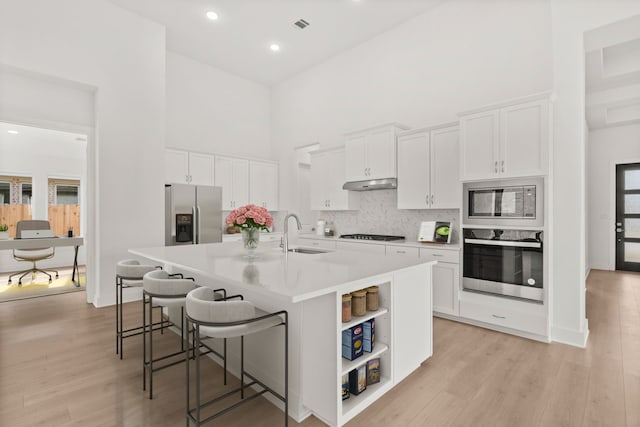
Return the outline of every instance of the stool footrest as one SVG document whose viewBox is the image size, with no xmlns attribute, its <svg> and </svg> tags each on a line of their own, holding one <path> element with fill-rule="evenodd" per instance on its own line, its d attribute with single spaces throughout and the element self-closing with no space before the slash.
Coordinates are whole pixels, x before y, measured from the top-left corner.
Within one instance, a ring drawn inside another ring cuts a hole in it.
<svg viewBox="0 0 640 427">
<path fill-rule="evenodd" d="M 240 401 L 223 409 L 200 421 L 200 425 L 206 423 L 218 417 L 223 415 L 239 406 L 252 400 L 256 398 L 269 391 L 270 390 L 265 389 L 258 392 L 250 396 L 246 397 Z M 239 388 L 233 390 L 215 398 L 205 403 L 200 405 L 201 408 L 211 405 L 227 398 L 234 394 L 238 393 L 243 389 L 239 387 Z M 187 413 L 190 419 L 197 423 L 199 422 L 192 413 L 196 409 L 191 409 L 187 411 Z M 245 384 L 245 388 L 255 384 L 255 381 L 246 385 Z"/>
</svg>

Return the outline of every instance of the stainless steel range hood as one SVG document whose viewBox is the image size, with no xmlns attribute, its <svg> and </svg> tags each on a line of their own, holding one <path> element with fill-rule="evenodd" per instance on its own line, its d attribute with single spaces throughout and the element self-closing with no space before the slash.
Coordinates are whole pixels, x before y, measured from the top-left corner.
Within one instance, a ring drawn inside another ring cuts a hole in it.
<svg viewBox="0 0 640 427">
<path fill-rule="evenodd" d="M 368 191 L 372 190 L 393 189 L 397 188 L 397 178 L 385 178 L 381 179 L 358 181 L 346 182 L 343 186 L 343 190 L 358 191 Z"/>
</svg>

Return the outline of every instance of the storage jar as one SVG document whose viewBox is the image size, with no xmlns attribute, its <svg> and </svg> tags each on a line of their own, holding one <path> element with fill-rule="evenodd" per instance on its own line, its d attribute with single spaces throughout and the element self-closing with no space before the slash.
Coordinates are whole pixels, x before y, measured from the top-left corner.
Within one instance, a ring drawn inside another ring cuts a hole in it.
<svg viewBox="0 0 640 427">
<path fill-rule="evenodd" d="M 342 297 L 342 322 L 349 322 L 351 319 L 352 306 L 351 308 L 352 301 L 351 303 L 352 298 L 350 294 L 343 294 Z"/>
<path fill-rule="evenodd" d="M 351 293 L 352 299 L 352 315 L 357 316 L 362 316 L 366 314 L 366 300 L 367 290 L 359 290 Z"/>
<path fill-rule="evenodd" d="M 366 289 L 366 311 L 374 311 L 378 310 L 379 306 L 379 286 L 372 286 L 367 288 Z"/>
</svg>

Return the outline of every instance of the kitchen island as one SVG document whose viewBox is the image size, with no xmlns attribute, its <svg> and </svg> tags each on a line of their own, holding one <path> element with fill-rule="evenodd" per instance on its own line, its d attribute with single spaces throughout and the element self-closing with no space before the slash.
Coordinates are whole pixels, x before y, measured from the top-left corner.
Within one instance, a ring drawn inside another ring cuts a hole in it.
<svg viewBox="0 0 640 427">
<path fill-rule="evenodd" d="M 299 422 L 312 413 L 330 426 L 342 426 L 408 375 L 432 354 L 431 266 L 436 262 L 397 256 L 388 256 L 341 250 L 312 253 L 289 252 L 286 256 L 276 243 L 262 244 L 254 258 L 248 258 L 240 242 L 132 249 L 132 253 L 163 264 L 174 272 L 186 272 L 196 277 L 198 284 L 213 287 L 223 286 L 234 293 L 241 293 L 261 309 L 269 311 L 285 310 L 289 311 L 289 377 L 290 415 Z M 281 331 L 275 330 L 247 339 L 245 363 L 248 369 L 278 390 L 283 390 Z M 342 357 L 342 331 L 375 318 L 375 348 L 350 362 Z M 342 295 L 371 286 L 379 286 L 379 308 L 343 324 L 341 315 Z M 368 386 L 362 393 L 341 400 L 342 376 L 376 358 L 380 359 L 380 382 Z M 229 361 L 238 360 L 231 345 Z M 233 373 L 237 369 L 232 363 L 230 369 Z"/>
</svg>

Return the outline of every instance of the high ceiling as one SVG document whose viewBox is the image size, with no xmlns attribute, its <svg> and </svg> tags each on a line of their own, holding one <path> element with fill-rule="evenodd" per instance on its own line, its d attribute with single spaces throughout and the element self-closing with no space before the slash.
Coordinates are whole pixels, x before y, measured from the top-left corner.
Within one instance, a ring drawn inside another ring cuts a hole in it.
<svg viewBox="0 0 640 427">
<path fill-rule="evenodd" d="M 632 18 L 593 30 L 585 34 L 586 98 L 586 116 L 589 129 L 595 129 L 631 124 L 640 123 L 640 15 Z"/>
<path fill-rule="evenodd" d="M 229 72 L 266 85 L 274 85 L 308 68 L 370 39 L 436 6 L 446 0 L 108 0 L 115 4 L 163 25 L 167 30 L 167 49 Z M 206 11 L 215 11 L 219 17 L 215 22 L 206 18 Z M 293 24 L 301 18 L 310 24 L 304 30 Z M 282 48 L 277 52 L 270 51 L 269 46 L 275 42 Z"/>
</svg>

